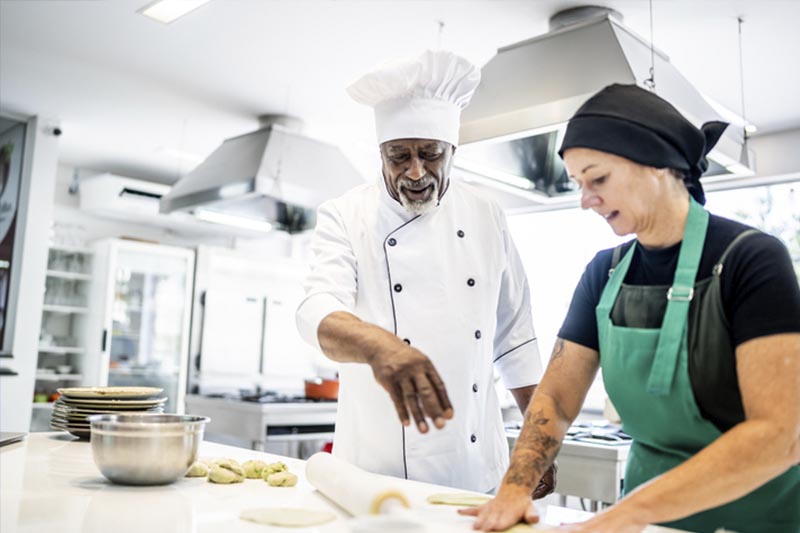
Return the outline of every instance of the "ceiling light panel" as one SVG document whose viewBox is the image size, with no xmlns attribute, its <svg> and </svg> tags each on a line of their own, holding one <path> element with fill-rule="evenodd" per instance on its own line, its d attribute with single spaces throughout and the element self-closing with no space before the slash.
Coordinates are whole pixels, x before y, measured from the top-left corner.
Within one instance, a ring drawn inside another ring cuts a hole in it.
<svg viewBox="0 0 800 533">
<path fill-rule="evenodd" d="M 142 8 L 139 13 L 147 17 L 162 23 L 168 24 L 196 9 L 208 3 L 211 0 L 158 0 Z"/>
</svg>

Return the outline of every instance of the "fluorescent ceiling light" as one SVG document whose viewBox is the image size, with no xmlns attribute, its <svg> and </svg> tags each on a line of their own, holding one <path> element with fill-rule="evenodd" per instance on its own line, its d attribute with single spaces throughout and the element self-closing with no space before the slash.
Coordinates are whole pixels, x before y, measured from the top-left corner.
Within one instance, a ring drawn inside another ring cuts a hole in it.
<svg viewBox="0 0 800 533">
<path fill-rule="evenodd" d="M 211 210 L 205 209 L 197 209 L 194 214 L 198 219 L 209 222 L 256 231 L 265 232 L 271 231 L 273 227 L 269 222 L 241 216 L 232 215 Z"/>
<path fill-rule="evenodd" d="M 170 23 L 209 2 L 211 0 L 157 0 L 157 1 L 147 5 L 138 12 L 143 15 L 159 22 L 166 24 Z"/>
</svg>

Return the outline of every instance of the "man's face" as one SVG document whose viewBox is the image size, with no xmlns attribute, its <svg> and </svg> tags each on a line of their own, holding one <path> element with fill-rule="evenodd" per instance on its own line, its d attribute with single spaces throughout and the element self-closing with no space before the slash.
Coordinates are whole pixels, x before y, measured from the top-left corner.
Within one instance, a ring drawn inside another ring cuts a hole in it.
<svg viewBox="0 0 800 533">
<path fill-rule="evenodd" d="M 400 139 L 385 142 L 380 145 L 383 176 L 391 196 L 403 205 L 406 210 L 417 215 L 423 214 L 437 205 L 439 200 L 447 189 L 453 154 L 456 148 L 444 141 L 425 139 Z"/>
</svg>

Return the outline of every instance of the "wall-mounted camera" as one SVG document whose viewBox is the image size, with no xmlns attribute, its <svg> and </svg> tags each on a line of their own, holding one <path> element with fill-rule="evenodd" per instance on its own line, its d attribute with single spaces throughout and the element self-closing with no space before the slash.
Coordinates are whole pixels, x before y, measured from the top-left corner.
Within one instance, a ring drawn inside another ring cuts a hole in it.
<svg viewBox="0 0 800 533">
<path fill-rule="evenodd" d="M 58 137 L 62 135 L 63 131 L 60 125 L 57 121 L 46 121 L 44 127 L 44 133 L 52 135 Z"/>
</svg>

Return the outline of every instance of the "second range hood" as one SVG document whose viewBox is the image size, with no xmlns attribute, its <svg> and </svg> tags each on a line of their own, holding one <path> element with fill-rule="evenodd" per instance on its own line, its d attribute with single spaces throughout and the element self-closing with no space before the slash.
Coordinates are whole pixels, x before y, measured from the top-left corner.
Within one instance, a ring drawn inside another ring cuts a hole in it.
<svg viewBox="0 0 800 533">
<path fill-rule="evenodd" d="M 316 207 L 325 200 L 335 197 L 364 181 L 357 170 L 337 147 L 309 137 L 296 131 L 299 121 L 290 117 L 268 116 L 262 118 L 262 129 L 225 140 L 207 159 L 173 185 L 172 189 L 160 200 L 160 212 L 188 211 L 208 220 L 233 220 L 295 233 L 314 227 Z"/>
<path fill-rule="evenodd" d="M 511 211 L 535 210 L 537 206 L 574 205 L 576 193 L 557 152 L 568 120 L 591 95 L 611 83 L 636 83 L 643 86 L 650 73 L 651 45 L 622 25 L 619 14 L 607 8 L 587 6 L 563 11 L 550 18 L 550 33 L 502 48 L 482 69 L 482 80 L 470 104 L 463 112 L 459 146 L 455 161 L 464 178 L 491 187 L 504 207 Z M 721 118 L 695 87 L 690 84 L 659 50 L 654 50 L 656 93 L 670 102 L 696 125 Z M 744 142 L 742 130 L 730 126 L 709 156 L 709 169 L 704 175 L 704 182 L 754 174 L 739 162 Z"/>
</svg>

